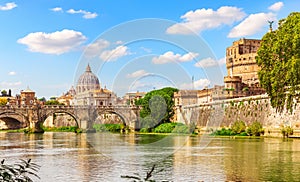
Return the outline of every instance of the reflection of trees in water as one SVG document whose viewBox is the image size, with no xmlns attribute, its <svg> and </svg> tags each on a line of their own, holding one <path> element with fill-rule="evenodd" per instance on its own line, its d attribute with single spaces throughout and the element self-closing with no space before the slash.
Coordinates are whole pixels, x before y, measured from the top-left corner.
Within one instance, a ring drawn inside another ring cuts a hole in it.
<svg viewBox="0 0 300 182">
<path fill-rule="evenodd" d="M 228 141 L 231 148 L 227 151 L 224 159 L 225 171 L 228 181 L 295 181 L 299 181 L 300 166 L 299 168 L 300 160 L 297 153 L 294 152 L 299 150 L 299 142 L 291 141 L 283 141 L 279 139 L 271 139 L 265 138 L 263 139 L 237 139 Z"/>
</svg>

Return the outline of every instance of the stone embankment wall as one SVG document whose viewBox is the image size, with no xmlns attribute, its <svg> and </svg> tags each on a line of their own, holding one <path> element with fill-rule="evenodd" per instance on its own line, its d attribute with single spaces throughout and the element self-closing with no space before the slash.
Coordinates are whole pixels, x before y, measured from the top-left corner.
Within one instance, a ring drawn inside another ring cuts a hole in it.
<svg viewBox="0 0 300 182">
<path fill-rule="evenodd" d="M 270 103 L 270 99 L 265 95 L 258 95 L 260 96 L 255 96 L 233 99 L 214 102 L 214 103 L 198 105 L 184 106 L 177 108 L 176 113 L 178 122 L 182 122 L 187 124 L 194 123 L 200 128 L 206 130 L 210 130 L 219 128 L 224 127 L 230 127 L 233 122 L 237 121 L 242 120 L 248 125 L 255 121 L 261 122 L 265 130 L 265 135 L 277 136 L 281 136 L 280 129 L 284 126 L 291 126 L 294 131 L 294 135 L 300 136 L 300 104 L 298 103 L 294 109 L 292 113 L 287 112 L 279 113 L 273 108 Z"/>
</svg>

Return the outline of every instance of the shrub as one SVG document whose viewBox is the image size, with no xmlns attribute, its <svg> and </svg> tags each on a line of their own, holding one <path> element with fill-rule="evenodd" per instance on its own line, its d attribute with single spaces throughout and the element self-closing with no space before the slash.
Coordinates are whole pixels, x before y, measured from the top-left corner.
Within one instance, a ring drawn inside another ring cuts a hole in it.
<svg viewBox="0 0 300 182">
<path fill-rule="evenodd" d="M 148 128 L 141 128 L 140 131 L 142 133 L 146 133 L 150 132 L 150 129 Z"/>
<path fill-rule="evenodd" d="M 248 136 L 247 132 L 243 132 L 239 134 L 237 135 L 239 136 Z"/>
<path fill-rule="evenodd" d="M 60 132 L 76 132 L 76 133 L 80 131 L 80 129 L 76 126 L 64 126 L 60 127 L 43 127 L 44 132 L 45 131 Z"/>
<path fill-rule="evenodd" d="M 261 123 L 256 121 L 254 122 L 249 126 L 247 130 L 247 134 L 251 136 L 259 136 L 264 133 L 264 131 Z"/>
<path fill-rule="evenodd" d="M 231 127 L 232 132 L 236 134 L 241 134 L 239 133 L 245 132 L 246 128 L 246 125 L 244 121 L 235 121 Z"/>
<path fill-rule="evenodd" d="M 123 124 L 94 124 L 93 127 L 97 132 L 121 132 L 121 130 L 123 130 L 125 128 Z"/>
<path fill-rule="evenodd" d="M 226 136 L 235 135 L 233 134 L 232 133 L 231 129 L 222 128 L 221 130 L 218 130 L 213 133 L 213 135 Z"/>
<path fill-rule="evenodd" d="M 176 125 L 176 123 L 164 123 L 162 124 L 161 124 L 155 128 L 153 130 L 154 133 L 171 133 L 175 127 Z"/>
<path fill-rule="evenodd" d="M 191 129 L 186 125 L 182 123 L 165 123 L 161 124 L 155 128 L 153 130 L 154 133 L 189 133 L 189 129 Z"/>
<path fill-rule="evenodd" d="M 289 137 L 289 135 L 293 135 L 293 129 L 289 126 L 285 126 L 287 127 L 283 127 L 281 128 L 281 132 L 283 136 L 284 137 Z"/>
</svg>

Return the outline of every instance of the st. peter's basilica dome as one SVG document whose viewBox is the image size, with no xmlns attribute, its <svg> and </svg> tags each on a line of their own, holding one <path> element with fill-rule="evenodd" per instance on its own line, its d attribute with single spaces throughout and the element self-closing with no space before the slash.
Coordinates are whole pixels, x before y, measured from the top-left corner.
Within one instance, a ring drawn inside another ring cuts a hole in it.
<svg viewBox="0 0 300 182">
<path fill-rule="evenodd" d="M 93 74 L 89 65 L 87 65 L 86 70 L 79 78 L 77 84 L 76 89 L 76 93 L 81 93 L 87 91 L 93 90 L 97 90 L 100 89 L 100 85 L 98 77 L 94 74 Z"/>
</svg>

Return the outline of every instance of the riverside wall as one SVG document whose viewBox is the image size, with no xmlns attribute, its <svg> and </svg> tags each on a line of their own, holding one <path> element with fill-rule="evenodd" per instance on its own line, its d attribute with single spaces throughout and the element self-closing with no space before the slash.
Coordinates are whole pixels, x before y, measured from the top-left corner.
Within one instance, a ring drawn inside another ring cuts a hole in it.
<svg viewBox="0 0 300 182">
<path fill-rule="evenodd" d="M 284 126 L 289 126 L 293 128 L 294 132 L 294 136 L 300 136 L 300 103 L 297 104 L 292 113 L 286 112 L 279 113 L 271 106 L 270 101 L 267 95 L 258 95 L 260 96 L 255 96 L 232 99 L 212 102 L 213 103 L 176 107 L 176 121 L 181 122 L 187 124 L 195 123 L 200 130 L 207 131 L 217 129 L 224 127 L 229 127 L 236 121 L 241 120 L 245 122 L 247 126 L 256 121 L 261 122 L 265 130 L 265 136 L 281 136 L 280 129 Z"/>
</svg>

